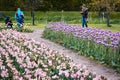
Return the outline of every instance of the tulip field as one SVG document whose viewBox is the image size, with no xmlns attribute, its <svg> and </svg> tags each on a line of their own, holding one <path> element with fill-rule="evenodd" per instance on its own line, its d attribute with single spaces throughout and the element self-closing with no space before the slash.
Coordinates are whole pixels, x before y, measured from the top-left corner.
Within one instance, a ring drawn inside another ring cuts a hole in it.
<svg viewBox="0 0 120 80">
<path fill-rule="evenodd" d="M 100 63 L 108 65 L 113 67 L 116 68 L 117 71 L 120 72 L 120 32 L 113 32 L 108 30 L 104 30 L 96 28 L 82 28 L 81 26 L 77 25 L 72 25 L 61 22 L 50 22 L 46 27 L 46 28 L 43 35 L 46 38 L 63 45 L 64 46 L 72 49 L 78 51 L 79 54 L 82 55 L 88 56 L 93 59 L 98 60 Z"/>
<path fill-rule="evenodd" d="M 9 30 L 2 30 L 0 33 L 0 71 L 0 80 L 108 80 L 101 75 L 96 75 L 96 73 L 94 72 L 90 72 L 86 66 L 78 64 L 76 64 L 68 57 L 67 57 L 61 53 L 60 53 L 57 51 L 50 49 L 47 44 L 33 40 L 28 38 L 24 35 L 22 33 L 18 32 L 15 30 L 7 29 Z M 116 49 L 119 46 L 115 46 Z"/>
</svg>

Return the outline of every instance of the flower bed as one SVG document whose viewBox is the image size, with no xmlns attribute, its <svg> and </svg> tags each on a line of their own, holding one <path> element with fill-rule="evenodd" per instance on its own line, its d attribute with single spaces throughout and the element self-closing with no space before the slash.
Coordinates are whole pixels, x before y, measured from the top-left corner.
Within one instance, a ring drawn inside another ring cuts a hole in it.
<svg viewBox="0 0 120 80">
<path fill-rule="evenodd" d="M 2 22 L 0 25 L 0 31 L 3 30 L 10 29 L 17 30 L 19 32 L 28 32 L 26 33 L 30 32 L 29 33 L 33 31 L 34 30 L 29 29 L 27 26 L 28 24 L 23 26 L 23 28 L 18 28 L 16 25 L 18 24 L 14 24 L 13 28 L 7 28 Z"/>
<path fill-rule="evenodd" d="M 31 39 L 26 38 L 25 36 L 16 31 L 12 30 L 2 30 L 0 33 L 0 71 L 0 79 L 3 80 L 100 80 L 106 80 L 103 76 L 99 75 L 95 75 L 97 74 L 94 72 L 90 72 L 86 67 L 75 63 L 67 57 L 63 55 L 63 54 L 56 51 L 50 49 L 46 44 L 39 42 L 37 42 Z"/>
<path fill-rule="evenodd" d="M 43 35 L 44 37 L 52 40 L 72 49 L 79 51 L 79 55 L 80 54 L 87 56 L 88 56 L 97 60 L 101 62 L 102 63 L 108 64 L 109 65 L 115 68 L 120 72 L 120 32 L 113 33 L 113 32 L 106 30 L 97 29 L 89 28 L 83 28 L 77 25 L 71 25 L 60 22 L 52 22 L 48 24 L 45 30 Z"/>
</svg>

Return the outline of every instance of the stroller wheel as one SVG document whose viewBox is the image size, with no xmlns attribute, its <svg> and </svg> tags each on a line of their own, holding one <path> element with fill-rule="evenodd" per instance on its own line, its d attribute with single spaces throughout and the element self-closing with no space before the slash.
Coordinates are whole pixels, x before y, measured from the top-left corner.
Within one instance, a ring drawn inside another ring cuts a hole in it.
<svg viewBox="0 0 120 80">
<path fill-rule="evenodd" d="M 12 25 L 7 25 L 4 27 L 8 28 L 12 28 Z"/>
</svg>

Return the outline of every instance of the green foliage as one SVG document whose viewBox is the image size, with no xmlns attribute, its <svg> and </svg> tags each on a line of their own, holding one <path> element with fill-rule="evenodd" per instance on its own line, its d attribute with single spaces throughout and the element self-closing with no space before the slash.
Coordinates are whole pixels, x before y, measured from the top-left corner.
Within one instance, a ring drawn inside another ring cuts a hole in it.
<svg viewBox="0 0 120 80">
<path fill-rule="evenodd" d="M 45 11 L 48 10 L 57 10 L 55 11 L 60 10 L 68 10 L 66 11 L 71 10 L 79 10 L 80 6 L 84 3 L 88 4 L 92 1 L 91 0 L 87 1 L 89 0 L 11 0 L 7 1 L 5 0 L 1 0 L 0 2 L 1 8 L 0 6 L 0 10 L 14 10 L 18 8 L 19 7 L 20 7 L 25 10 L 32 9 Z"/>
<path fill-rule="evenodd" d="M 32 32 L 32 30 L 27 28 L 20 28 L 22 29 L 15 28 L 15 30 L 17 30 L 19 32 Z"/>
<path fill-rule="evenodd" d="M 38 10 L 47 11 L 51 10 L 55 11 L 59 11 L 63 10 L 68 11 L 79 11 L 80 9 L 80 5 L 81 7 L 83 3 L 86 4 L 89 9 L 89 10 L 94 11 L 94 10 L 98 10 L 99 6 L 100 7 L 105 9 L 106 4 L 109 4 L 107 5 L 107 9 L 108 8 L 112 9 L 116 11 L 120 11 L 119 6 L 120 8 L 119 4 L 120 6 L 120 0 L 107 0 L 107 3 L 104 1 L 106 0 L 97 0 L 99 1 L 93 0 L 1 0 L 0 3 L 0 10 L 4 11 L 5 10 L 10 10 L 8 11 L 13 10 L 15 10 L 19 7 L 23 9 L 24 10 L 28 10 L 29 8 L 29 10 L 33 9 Z M 112 4 L 113 3 L 115 4 Z"/>
<path fill-rule="evenodd" d="M 50 21 L 54 22 L 59 21 L 63 21 L 69 23 L 81 23 L 81 16 L 80 12 L 63 12 L 65 11 L 61 12 L 63 11 L 54 12 L 48 11 L 50 12 L 44 12 L 36 11 L 35 14 L 35 23 L 43 23 L 52 22 Z M 106 21 L 105 16 L 103 20 L 103 18 L 98 18 L 98 13 L 96 12 L 89 12 L 88 17 L 89 22 L 87 23 L 94 24 L 101 24 L 106 23 Z M 113 24 L 120 24 L 120 22 L 119 18 L 120 12 L 112 12 L 110 16 L 110 23 Z M 15 12 L 13 11 L 0 11 L 0 13 L 4 13 L 6 16 L 10 16 L 11 20 L 14 22 L 16 22 L 14 16 Z M 26 23 L 30 23 L 32 22 L 31 18 L 31 14 L 30 11 L 24 11 L 25 18 L 24 22 Z M 3 22 L 4 22 L 4 19 L 0 17 L 0 21 Z"/>
</svg>

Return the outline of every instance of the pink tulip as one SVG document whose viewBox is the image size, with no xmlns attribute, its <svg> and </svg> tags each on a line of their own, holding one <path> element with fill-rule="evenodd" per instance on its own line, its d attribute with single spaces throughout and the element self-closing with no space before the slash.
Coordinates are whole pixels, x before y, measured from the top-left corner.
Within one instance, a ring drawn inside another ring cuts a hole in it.
<svg viewBox="0 0 120 80">
<path fill-rule="evenodd" d="M 0 61 L 0 66 L 2 66 L 3 62 Z"/>
<path fill-rule="evenodd" d="M 16 75 L 14 76 L 13 77 L 14 80 L 19 80 L 19 76 Z"/>
<path fill-rule="evenodd" d="M 42 79 L 43 78 L 47 75 L 46 72 L 42 72 L 41 75 Z"/>
<path fill-rule="evenodd" d="M 76 77 L 74 73 L 72 73 L 71 76 L 73 78 L 75 78 Z"/>
<path fill-rule="evenodd" d="M 85 70 L 84 75 L 87 76 L 88 76 L 90 72 L 87 70 Z"/>
<path fill-rule="evenodd" d="M 8 77 L 9 75 L 7 72 L 7 70 L 2 70 L 1 75 L 3 77 Z"/>
<path fill-rule="evenodd" d="M 50 60 L 49 59 L 48 63 L 51 67 L 52 65 L 52 61 Z"/>
<path fill-rule="evenodd" d="M 65 76 L 68 77 L 69 77 L 69 70 L 65 70 L 67 71 L 64 71 Z"/>
<path fill-rule="evenodd" d="M 85 80 L 82 76 L 80 79 L 81 80 Z"/>
<path fill-rule="evenodd" d="M 31 75 L 25 75 L 25 78 L 30 80 L 31 79 Z"/>
</svg>

